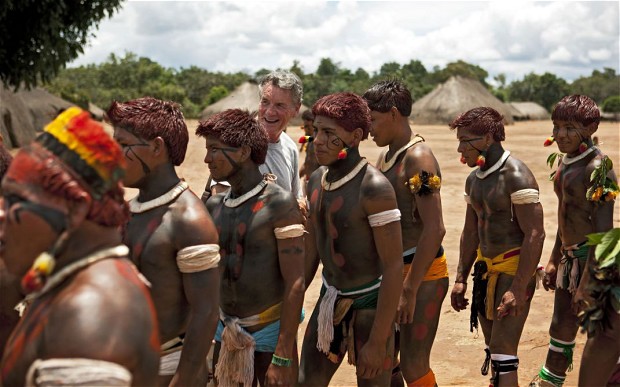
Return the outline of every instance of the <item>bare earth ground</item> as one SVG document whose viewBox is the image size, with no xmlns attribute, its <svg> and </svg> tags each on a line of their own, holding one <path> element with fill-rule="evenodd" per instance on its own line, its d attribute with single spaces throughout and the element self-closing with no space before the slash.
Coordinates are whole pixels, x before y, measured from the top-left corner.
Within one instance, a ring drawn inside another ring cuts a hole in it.
<svg viewBox="0 0 620 387">
<path fill-rule="evenodd" d="M 488 385 L 488 377 L 480 376 L 480 368 L 484 358 L 484 341 L 481 331 L 479 336 L 469 332 L 469 309 L 458 314 L 450 307 L 449 292 L 442 306 L 442 313 L 437 336 L 431 357 L 431 365 L 436 375 L 438 385 L 471 386 Z M 422 135 L 431 146 L 441 166 L 443 179 L 442 196 L 444 222 L 447 230 L 443 243 L 448 259 L 451 283 L 453 282 L 458 258 L 459 240 L 464 220 L 465 206 L 462 194 L 466 177 L 471 170 L 460 163 L 455 133 L 446 126 L 414 126 L 413 130 Z M 546 238 L 541 263 L 545 265 L 554 242 L 557 226 L 557 200 L 548 177 L 551 171 L 546 164 L 547 155 L 558 150 L 556 146 L 545 148 L 541 145 L 552 130 L 551 121 L 527 121 L 505 127 L 507 139 L 503 145 L 516 157 L 524 161 L 535 174 L 540 188 L 541 200 L 544 209 Z M 525 387 L 538 372 L 545 359 L 549 341 L 548 332 L 553 306 L 553 294 L 540 288 L 534 295 L 531 310 L 522 335 L 519 350 L 520 363 L 519 370 L 519 384 Z M 187 125 L 191 133 L 188 151 L 185 162 L 179 169 L 180 175 L 189 183 L 192 190 L 200 197 L 209 173 L 203 161 L 205 154 L 204 141 L 193 135 L 198 121 L 190 120 Z M 597 133 L 601 147 L 613 160 L 617 175 L 620 168 L 619 155 L 620 123 L 601 123 Z M 355 369 L 344 362 L 330 383 L 334 386 L 356 386 Z M 565 386 L 573 386 L 577 384 L 580 360 L 586 335 L 578 334 L 574 360 L 575 368 L 567 377 Z M 311 286 L 307 290 L 304 306 L 308 317 L 318 300 L 320 285 L 319 270 Z M 375 163 L 381 150 L 369 139 L 361 144 L 361 152 L 370 162 Z M 303 132 L 297 127 L 289 127 L 287 132 L 296 141 Z M 619 212 L 620 205 L 617 200 L 614 215 L 614 227 L 620 227 Z M 298 336 L 301 343 L 306 326 L 305 321 L 300 327 Z M 129 197 L 134 196 L 135 192 L 128 192 Z M 469 293 L 472 287 L 470 282 Z"/>
</svg>

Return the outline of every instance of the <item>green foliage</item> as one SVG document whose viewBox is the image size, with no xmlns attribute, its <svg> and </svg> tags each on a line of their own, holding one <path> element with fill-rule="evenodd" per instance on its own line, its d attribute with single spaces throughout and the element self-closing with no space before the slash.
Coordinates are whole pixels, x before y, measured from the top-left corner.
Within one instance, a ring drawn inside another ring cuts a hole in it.
<svg viewBox="0 0 620 387">
<path fill-rule="evenodd" d="M 94 35 L 91 31 L 92 27 L 96 28 L 101 20 L 112 15 L 120 6 L 121 0 L 108 0 L 104 1 L 90 0 L 75 1 L 63 0 L 3 0 L 0 4 L 0 34 L 2 41 L 0 48 L 0 78 L 4 85 L 17 88 L 22 83 L 28 88 L 50 80 L 69 62 L 77 58 L 90 37 Z"/>
<path fill-rule="evenodd" d="M 530 73 L 524 77 L 522 81 L 515 81 L 510 84 L 509 91 L 509 96 L 511 101 L 530 101 L 535 102 L 546 108 L 547 110 L 551 111 L 554 105 L 562 98 L 570 93 L 569 86 L 567 82 L 553 74 L 547 73 L 540 75 Z"/>
<path fill-rule="evenodd" d="M 611 267 L 613 265 L 620 266 L 620 228 L 614 228 L 606 232 L 589 234 L 587 236 L 588 239 L 587 244 L 592 246 L 596 246 L 595 251 L 595 259 L 598 267 L 601 268 Z"/>
<path fill-rule="evenodd" d="M 224 86 L 214 86 L 210 91 L 206 99 L 206 104 L 208 105 L 212 104 L 225 97 L 229 94 L 229 93 L 228 89 Z"/>
<path fill-rule="evenodd" d="M 436 75 L 436 80 L 440 83 L 447 81 L 450 77 L 455 76 L 460 76 L 477 80 L 485 86 L 488 86 L 486 82 L 486 78 L 488 77 L 488 72 L 480 67 L 479 66 L 470 64 L 461 60 L 457 60 L 459 61 L 447 64 L 443 70 L 439 70 Z"/>
<path fill-rule="evenodd" d="M 587 95 L 597 102 L 600 106 L 609 96 L 617 95 L 616 96 L 620 95 L 620 75 L 616 75 L 615 70 L 610 68 L 604 68 L 602 72 L 595 69 L 590 77 L 580 77 L 571 84 L 570 89 L 570 94 L 580 94 Z"/>
<path fill-rule="evenodd" d="M 620 113 L 620 95 L 613 95 L 615 96 L 610 96 L 605 99 L 602 105 L 602 109 L 604 112 L 613 113 Z"/>
<path fill-rule="evenodd" d="M 549 155 L 546 162 L 549 167 L 549 168 L 553 169 L 555 164 L 557 159 L 557 167 L 559 167 L 562 159 L 564 156 L 564 154 L 559 152 L 554 152 Z M 557 172 L 556 168 L 549 176 L 549 180 L 552 182 Z"/>
</svg>

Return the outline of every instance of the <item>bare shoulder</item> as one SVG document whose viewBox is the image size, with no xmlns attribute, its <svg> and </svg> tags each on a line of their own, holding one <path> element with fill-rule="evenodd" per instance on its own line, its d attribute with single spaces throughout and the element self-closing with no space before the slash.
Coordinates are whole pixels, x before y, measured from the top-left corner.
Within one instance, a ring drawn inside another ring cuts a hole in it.
<svg viewBox="0 0 620 387">
<path fill-rule="evenodd" d="M 297 215 L 301 216 L 297 200 L 295 196 L 292 192 L 286 190 L 274 183 L 272 184 L 268 184 L 262 196 L 264 199 L 263 201 L 268 208 L 275 223 L 282 219 L 288 219 Z"/>
<path fill-rule="evenodd" d="M 122 357 L 134 355 L 136 343 L 148 344 L 150 332 L 154 329 L 155 319 L 148 288 L 141 281 L 137 272 L 127 259 L 106 259 L 90 266 L 77 274 L 70 284 L 60 291 L 53 303 L 48 328 L 54 333 L 50 339 L 52 348 L 63 342 L 78 343 L 74 347 L 68 346 L 74 351 L 81 351 L 80 347 L 89 347 L 82 349 L 88 353 L 88 348 L 95 349 L 94 353 L 99 353 L 98 349 L 107 348 Z M 112 336 L 119 345 L 114 345 L 110 339 Z M 85 341 L 90 345 L 84 346 Z"/>
<path fill-rule="evenodd" d="M 368 164 L 361 183 L 360 192 L 362 200 L 390 199 L 395 198 L 394 190 L 391 184 L 384 174 L 372 165 Z"/>
<path fill-rule="evenodd" d="M 420 172 L 424 171 L 435 174 L 440 174 L 437 161 L 430 146 L 424 142 L 420 142 L 409 148 L 406 152 L 405 158 L 404 160 L 408 175 L 420 173 Z"/>
<path fill-rule="evenodd" d="M 469 193 L 471 188 L 475 181 L 476 177 L 476 170 L 475 170 L 471 172 L 470 173 L 466 179 L 465 186 L 465 193 Z"/>
<path fill-rule="evenodd" d="M 538 184 L 532 172 L 526 164 L 519 159 L 510 156 L 502 169 L 502 173 L 506 181 L 512 192 L 523 189 L 531 188 L 534 189 L 538 189 Z"/>
<path fill-rule="evenodd" d="M 186 189 L 170 207 L 170 213 L 171 231 L 179 249 L 189 246 L 201 244 L 217 243 L 217 233 L 211 217 L 204 204 L 192 191 Z"/>
</svg>

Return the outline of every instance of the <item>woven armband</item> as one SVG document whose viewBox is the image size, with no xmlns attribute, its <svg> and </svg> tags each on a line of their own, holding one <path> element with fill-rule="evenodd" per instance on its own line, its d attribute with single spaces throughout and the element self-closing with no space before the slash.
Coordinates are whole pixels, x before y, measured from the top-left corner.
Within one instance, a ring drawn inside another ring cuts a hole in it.
<svg viewBox="0 0 620 387">
<path fill-rule="evenodd" d="M 291 359 L 281 357 L 274 354 L 272 356 L 271 364 L 273 364 L 277 366 L 286 367 L 290 367 L 292 363 Z"/>
<path fill-rule="evenodd" d="M 203 245 L 197 245 L 184 248 L 177 253 L 176 262 L 181 273 L 192 273 L 207 270 L 216 267 L 220 261 L 219 246 L 216 244 L 205 244 Z"/>
<path fill-rule="evenodd" d="M 466 193 L 462 194 L 464 195 L 464 199 L 467 204 L 471 204 L 471 200 L 470 196 Z"/>
<path fill-rule="evenodd" d="M 379 227 L 395 221 L 400 221 L 401 217 L 401 212 L 397 209 L 389 210 L 374 214 L 368 216 L 368 220 L 371 227 Z"/>
<path fill-rule="evenodd" d="M 82 386 L 89 385 L 93 386 L 97 385 L 114 386 L 130 386 L 132 381 L 131 373 L 124 367 L 118 364 L 106 361 L 82 358 L 64 358 L 58 359 L 35 360 L 29 368 L 26 378 L 26 385 L 31 386 Z"/>
<path fill-rule="evenodd" d="M 514 192 L 510 195 L 512 204 L 528 204 L 539 203 L 539 191 L 535 189 L 523 189 L 518 191 Z"/>
<path fill-rule="evenodd" d="M 305 227 L 301 224 L 296 224 L 278 228 L 274 228 L 274 232 L 276 239 L 283 239 L 294 238 L 302 236 L 305 232 Z"/>
</svg>

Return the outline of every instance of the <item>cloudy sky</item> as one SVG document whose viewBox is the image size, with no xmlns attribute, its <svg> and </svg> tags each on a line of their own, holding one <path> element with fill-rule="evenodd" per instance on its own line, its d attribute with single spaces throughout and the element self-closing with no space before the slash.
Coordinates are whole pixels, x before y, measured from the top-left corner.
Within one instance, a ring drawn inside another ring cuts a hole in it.
<svg viewBox="0 0 620 387">
<path fill-rule="evenodd" d="M 548 2 L 497 1 L 485 2 L 421 2 L 417 1 L 401 2 L 348 1 L 332 2 L 307 0 L 266 2 L 262 1 L 124 2 L 121 10 L 110 19 L 103 21 L 84 53 L 69 67 L 104 62 L 111 52 L 121 56 L 128 51 L 147 57 L 165 66 L 179 69 L 194 65 L 213 71 L 231 72 L 242 71 L 252 74 L 259 69 L 290 68 L 294 60 L 299 60 L 305 72 L 314 72 L 322 58 L 327 57 L 353 71 L 360 67 L 371 73 L 378 70 L 383 62 L 394 61 L 404 65 L 413 59 L 420 60 L 428 70 L 460 59 L 480 66 L 490 73 L 489 82 L 495 74 L 504 73 L 509 81 L 522 78 L 529 73 L 551 72 L 569 81 L 609 66 L 620 74 L 619 53 L 619 1 L 589 2 L 566 1 Z"/>
</svg>

